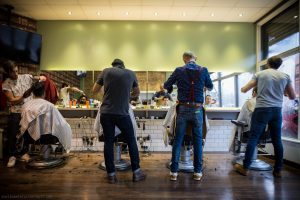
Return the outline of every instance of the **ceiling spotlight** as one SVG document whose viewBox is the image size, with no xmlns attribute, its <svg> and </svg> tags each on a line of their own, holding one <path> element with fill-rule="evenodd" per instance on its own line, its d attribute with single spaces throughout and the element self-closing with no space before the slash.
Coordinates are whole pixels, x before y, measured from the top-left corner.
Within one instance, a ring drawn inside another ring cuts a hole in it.
<svg viewBox="0 0 300 200">
<path fill-rule="evenodd" d="M 68 15 L 72 15 L 72 12 L 70 11 L 68 11 Z"/>
<path fill-rule="evenodd" d="M 96 14 L 99 16 L 102 14 L 98 11 Z"/>
<path fill-rule="evenodd" d="M 156 16 L 159 14 L 156 12 L 153 14 Z"/>
<path fill-rule="evenodd" d="M 126 12 L 125 15 L 129 15 L 129 12 Z"/>
<path fill-rule="evenodd" d="M 240 12 L 239 17 L 242 17 L 243 15 L 243 13 L 241 13 Z"/>
<path fill-rule="evenodd" d="M 297 14 L 296 16 L 295 14 L 294 19 L 298 18 Z"/>
<path fill-rule="evenodd" d="M 211 16 L 214 17 L 216 15 L 213 13 L 211 13 Z"/>
</svg>

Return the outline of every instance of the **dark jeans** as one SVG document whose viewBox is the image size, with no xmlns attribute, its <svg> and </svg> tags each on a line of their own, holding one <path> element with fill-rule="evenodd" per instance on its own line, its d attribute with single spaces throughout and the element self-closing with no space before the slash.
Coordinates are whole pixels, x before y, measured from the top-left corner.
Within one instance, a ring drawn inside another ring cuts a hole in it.
<svg viewBox="0 0 300 200">
<path fill-rule="evenodd" d="M 192 125 L 193 138 L 194 154 L 194 172 L 198 173 L 202 172 L 202 134 L 203 116 L 203 112 L 202 107 L 198 108 L 190 107 L 184 105 L 180 105 L 177 109 L 176 128 L 175 133 L 175 137 L 172 150 L 171 168 L 171 172 L 177 172 L 178 170 L 178 165 L 180 154 L 180 152 L 187 126 L 190 124 Z"/>
<path fill-rule="evenodd" d="M 134 131 L 131 119 L 129 115 L 123 115 L 105 114 L 101 114 L 100 121 L 101 124 L 103 129 L 104 135 L 104 153 L 106 169 L 108 174 L 111 174 L 115 172 L 114 158 L 114 154 L 113 150 L 115 137 L 115 126 L 117 126 L 125 136 L 129 149 L 129 153 L 131 161 L 132 171 L 134 171 L 140 168 L 139 163 L 139 154 L 137 145 L 134 133 Z"/>
<path fill-rule="evenodd" d="M 17 137 L 16 137 L 19 133 L 20 128 L 19 124 L 21 119 L 21 114 L 19 113 L 12 113 L 9 115 L 8 128 L 8 136 L 7 134 L 8 142 L 8 153 L 9 157 L 12 156 L 17 156 L 18 154 L 18 149 L 16 145 L 17 143 Z"/>
<path fill-rule="evenodd" d="M 21 120 L 21 114 L 19 113 L 12 113 L 9 115 L 8 128 L 8 137 L 7 135 L 8 141 L 8 153 L 9 157 L 11 156 L 15 156 L 22 155 L 28 152 L 29 141 L 32 140 L 28 133 L 23 135 L 23 137 L 18 140 L 17 137 L 17 136 L 20 132 L 20 126 L 19 124 Z"/>
<path fill-rule="evenodd" d="M 244 162 L 243 165 L 245 166 L 243 167 L 248 169 L 251 164 L 251 159 L 254 152 L 256 146 L 267 125 L 269 125 L 270 133 L 275 154 L 275 163 L 274 170 L 279 172 L 282 168 L 283 164 L 283 148 L 281 138 L 282 113 L 280 107 L 267 107 L 265 108 L 255 108 L 251 119 L 250 138 L 247 145 Z"/>
</svg>

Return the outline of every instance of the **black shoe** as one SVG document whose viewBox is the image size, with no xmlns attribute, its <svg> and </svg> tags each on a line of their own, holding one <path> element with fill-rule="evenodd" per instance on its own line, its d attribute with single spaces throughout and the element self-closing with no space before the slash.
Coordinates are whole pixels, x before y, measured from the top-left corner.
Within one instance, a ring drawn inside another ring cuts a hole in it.
<svg viewBox="0 0 300 200">
<path fill-rule="evenodd" d="M 142 181 L 146 179 L 146 174 L 141 170 L 138 171 L 134 173 L 133 174 L 133 182 L 135 182 Z"/>
<path fill-rule="evenodd" d="M 116 175 L 109 176 L 108 174 L 107 178 L 107 182 L 111 184 L 114 184 L 118 182 Z"/>
</svg>

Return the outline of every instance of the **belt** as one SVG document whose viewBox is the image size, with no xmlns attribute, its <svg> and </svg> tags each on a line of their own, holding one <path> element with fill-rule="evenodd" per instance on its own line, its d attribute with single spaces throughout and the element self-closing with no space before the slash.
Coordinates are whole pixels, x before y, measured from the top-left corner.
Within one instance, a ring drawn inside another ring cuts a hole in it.
<svg viewBox="0 0 300 200">
<path fill-rule="evenodd" d="M 189 107 L 195 107 L 196 108 L 201 107 L 204 105 L 202 103 L 190 102 L 178 102 L 179 105 L 183 105 Z"/>
</svg>

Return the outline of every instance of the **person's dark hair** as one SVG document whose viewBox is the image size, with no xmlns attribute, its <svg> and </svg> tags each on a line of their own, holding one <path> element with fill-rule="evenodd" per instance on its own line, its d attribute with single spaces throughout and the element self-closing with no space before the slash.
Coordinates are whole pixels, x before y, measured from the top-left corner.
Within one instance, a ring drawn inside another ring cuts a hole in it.
<svg viewBox="0 0 300 200">
<path fill-rule="evenodd" d="M 120 59 L 113 59 L 115 60 L 111 63 L 113 67 L 124 68 L 125 68 L 124 62 Z"/>
<path fill-rule="evenodd" d="M 267 64 L 271 67 L 269 68 L 277 69 L 281 66 L 282 62 L 283 62 L 281 58 L 277 56 L 274 56 L 268 59 Z"/>
<path fill-rule="evenodd" d="M 211 95 L 206 95 L 206 97 L 211 97 Z"/>
<path fill-rule="evenodd" d="M 32 87 L 32 91 L 35 97 L 42 97 L 44 95 L 45 89 L 44 82 L 40 82 L 38 81 L 34 83 L 33 83 Z"/>
<path fill-rule="evenodd" d="M 62 87 L 61 88 L 67 87 L 69 85 L 66 83 L 62 83 Z"/>
<path fill-rule="evenodd" d="M 3 69 L 3 80 L 7 79 L 9 77 L 9 73 L 14 70 L 12 69 L 17 66 L 16 65 L 14 61 L 9 60 L 5 60 L 1 62 L 1 65 Z"/>
<path fill-rule="evenodd" d="M 88 102 L 88 97 L 85 95 L 83 94 L 76 100 L 81 103 L 82 98 L 85 97 Z"/>
</svg>

